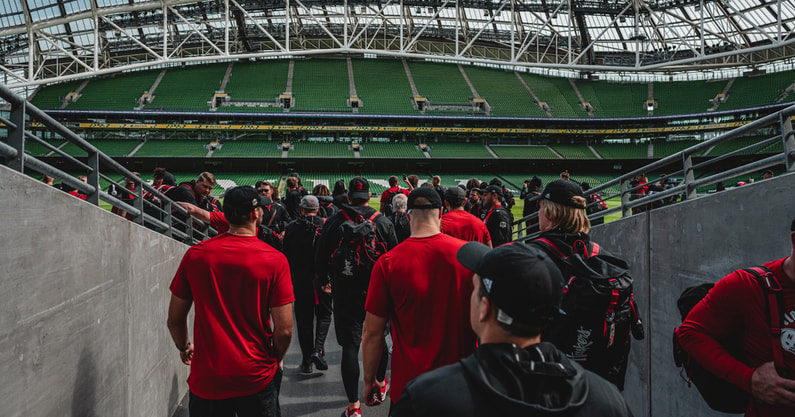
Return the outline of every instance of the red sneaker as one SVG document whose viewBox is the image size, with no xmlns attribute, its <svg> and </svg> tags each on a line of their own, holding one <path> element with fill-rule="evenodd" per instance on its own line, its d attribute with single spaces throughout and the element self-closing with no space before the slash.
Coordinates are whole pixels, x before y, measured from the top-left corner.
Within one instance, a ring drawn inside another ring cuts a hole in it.
<svg viewBox="0 0 795 417">
<path fill-rule="evenodd" d="M 376 393 L 376 398 L 382 403 L 386 401 L 387 395 L 389 391 L 390 385 L 388 380 L 385 376 L 384 382 L 384 386 L 380 388 L 380 392 Z"/>
<path fill-rule="evenodd" d="M 362 417 L 361 410 L 361 408 L 357 408 L 352 410 L 347 407 L 346 407 L 341 416 L 342 417 Z"/>
</svg>

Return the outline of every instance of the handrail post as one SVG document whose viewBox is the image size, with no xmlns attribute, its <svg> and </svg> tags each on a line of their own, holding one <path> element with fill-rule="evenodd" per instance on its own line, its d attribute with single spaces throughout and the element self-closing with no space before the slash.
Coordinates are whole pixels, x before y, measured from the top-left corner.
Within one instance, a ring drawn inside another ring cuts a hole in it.
<svg viewBox="0 0 795 417">
<path fill-rule="evenodd" d="M 627 206 L 630 200 L 630 195 L 628 191 L 629 189 L 629 180 L 628 178 L 621 181 L 621 187 L 620 185 L 621 195 L 621 199 L 622 217 L 629 217 L 631 214 L 631 210 Z"/>
<path fill-rule="evenodd" d="M 17 156 L 9 160 L 7 164 L 8 167 L 24 174 L 24 164 L 25 124 L 26 102 L 24 102 L 20 105 L 13 105 L 10 115 L 10 120 L 16 127 L 8 126 L 8 144 L 12 147 L 17 150 Z"/>
<path fill-rule="evenodd" d="M 134 220 L 137 224 L 144 225 L 144 215 L 143 192 L 143 188 L 140 180 L 135 182 L 135 187 L 133 193 L 135 197 L 133 203 L 134 203 L 134 207 L 140 211 L 140 215 L 135 218 Z"/>
<path fill-rule="evenodd" d="M 88 184 L 95 188 L 95 192 L 87 195 L 87 201 L 90 203 L 99 206 L 99 197 L 101 190 L 99 186 L 99 154 L 96 152 L 89 152 L 87 163 L 91 169 L 87 176 Z"/>
<path fill-rule="evenodd" d="M 164 223 L 168 225 L 167 229 L 163 233 L 170 238 L 174 237 L 172 233 L 173 227 L 172 215 L 171 208 L 171 202 L 167 200 L 162 201 L 165 203 L 163 207 L 164 216 L 163 219 Z"/>
<path fill-rule="evenodd" d="M 792 127 L 792 119 L 789 115 L 782 114 L 780 119 L 781 129 L 785 158 L 785 167 L 787 172 L 795 172 L 795 132 Z"/>
<path fill-rule="evenodd" d="M 695 179 L 693 169 L 692 156 L 687 153 L 683 153 L 683 171 L 685 175 L 686 192 L 684 194 L 684 199 L 686 200 L 693 199 L 697 197 L 697 191 L 695 188 L 691 188 L 691 185 Z"/>
<path fill-rule="evenodd" d="M 526 229 L 526 222 L 522 222 L 522 219 L 519 219 L 514 226 L 517 227 L 517 238 L 519 238 L 523 237 L 524 233 L 523 233 Z M 524 204 L 527 204 L 526 200 Z M 524 228 L 523 226 L 524 223 Z"/>
</svg>

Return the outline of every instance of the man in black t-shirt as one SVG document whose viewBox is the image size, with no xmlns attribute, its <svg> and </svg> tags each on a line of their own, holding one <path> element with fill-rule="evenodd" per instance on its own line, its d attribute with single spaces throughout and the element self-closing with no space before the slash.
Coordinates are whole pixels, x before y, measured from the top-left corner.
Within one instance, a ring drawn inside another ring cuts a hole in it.
<svg viewBox="0 0 795 417">
<path fill-rule="evenodd" d="M 483 197 L 483 220 L 486 225 L 492 240 L 492 245 L 496 247 L 502 244 L 512 241 L 512 233 L 513 219 L 512 215 L 501 203 L 503 196 L 503 192 L 502 187 L 495 185 L 489 185 L 485 190 Z"/>
<path fill-rule="evenodd" d="M 350 225 L 347 221 L 362 219 L 366 222 L 371 222 L 374 228 L 375 242 L 380 253 L 376 257 L 397 245 L 393 224 L 384 216 L 369 205 L 370 194 L 368 180 L 356 176 L 350 181 L 347 196 L 349 204 L 342 204 L 340 211 L 326 221 L 316 246 L 315 263 L 318 279 L 324 285 L 330 278 L 334 308 L 334 321 L 337 340 L 342 348 L 341 373 L 348 402 L 347 415 L 354 415 L 356 410 L 360 409 L 359 392 L 359 356 L 365 312 L 364 306 L 366 299 L 370 276 L 375 259 L 370 259 L 369 254 L 357 257 L 362 263 L 355 265 L 345 257 L 344 262 L 340 262 L 339 254 L 344 252 L 341 230 L 343 224 Z M 384 381 L 389 354 L 385 352 L 382 356 L 377 377 L 378 381 Z M 336 267 L 332 264 L 339 263 L 343 265 Z"/>
<path fill-rule="evenodd" d="M 296 299 L 294 308 L 296 319 L 297 333 L 303 359 L 300 368 L 300 374 L 307 375 L 312 374 L 312 363 L 320 370 L 327 370 L 328 366 L 324 358 L 324 349 L 326 337 L 331 323 L 332 309 L 331 287 L 329 283 L 320 284 L 316 278 L 314 259 L 314 248 L 320 232 L 325 222 L 324 218 L 318 216 L 319 201 L 315 196 L 307 195 L 300 200 L 300 216 L 286 225 L 283 243 L 283 251 L 290 265 L 294 294 Z M 315 319 L 318 325 L 315 330 Z"/>
</svg>

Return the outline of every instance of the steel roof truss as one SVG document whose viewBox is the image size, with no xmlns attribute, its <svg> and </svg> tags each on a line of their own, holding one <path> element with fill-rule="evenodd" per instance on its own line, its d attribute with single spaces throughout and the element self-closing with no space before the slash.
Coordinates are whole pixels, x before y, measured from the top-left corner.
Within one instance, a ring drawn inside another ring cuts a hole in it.
<svg viewBox="0 0 795 417">
<path fill-rule="evenodd" d="M 483 25 L 477 33 L 458 54 L 458 58 L 459 57 L 463 56 L 465 52 L 467 52 L 478 39 L 485 30 L 489 25 L 494 23 L 497 14 L 503 10 L 507 4 L 508 0 L 502 0 L 498 7 L 496 11 L 490 13 L 490 18 Z M 445 6 L 449 1 L 449 0 L 445 2 Z"/>
<path fill-rule="evenodd" d="M 375 16 L 368 20 L 364 27 L 356 33 L 356 32 L 360 23 L 357 17 L 356 24 L 351 30 L 353 36 L 349 39 L 347 47 L 349 47 L 354 44 L 357 40 L 365 34 L 370 25 L 372 21 L 376 20 L 376 17 L 380 17 L 380 23 L 376 32 L 380 32 L 381 29 L 385 28 L 385 25 L 390 22 L 383 13 L 384 9 L 388 6 L 392 4 L 392 0 L 388 0 L 387 2 L 382 4 L 380 8 L 376 10 L 374 9 L 370 9 L 375 12 Z M 371 46 L 374 39 L 371 39 L 367 44 L 369 50 L 369 46 Z"/>
<path fill-rule="evenodd" d="M 542 21 L 542 27 L 546 26 L 552 35 L 552 40 L 560 36 L 560 34 L 555 27 L 551 25 L 551 20 L 555 18 L 565 3 L 561 2 L 558 6 L 552 13 L 542 18 L 535 12 L 529 12 L 540 21 Z M 536 43 L 542 32 L 538 29 L 534 34 L 530 31 L 528 31 L 526 38 L 533 34 L 532 38 L 523 42 L 519 50 L 516 54 L 517 57 L 522 56 L 529 48 L 531 46 Z"/>
<path fill-rule="evenodd" d="M 93 72 L 93 68 L 90 66 L 84 63 L 82 59 L 81 59 L 71 52 L 62 47 L 54 38 L 47 34 L 41 31 L 36 31 L 36 33 L 39 37 L 47 42 L 54 47 L 59 50 L 68 57 L 75 63 L 86 68 L 88 71 Z M 49 50 L 46 53 L 42 51 L 42 55 L 52 55 Z M 60 39 L 56 40 L 64 41 Z"/>
<path fill-rule="evenodd" d="M 323 22 L 315 16 L 310 7 L 305 6 L 300 0 L 294 0 L 300 7 L 304 8 L 309 15 L 309 20 L 314 21 L 333 41 L 335 43 L 341 48 L 345 48 L 345 45 L 335 36 L 332 33 L 327 27 L 327 24 Z"/>
<path fill-rule="evenodd" d="M 258 20 L 249 14 L 247 10 L 240 5 L 236 0 L 229 0 L 232 4 L 242 12 L 245 18 L 251 21 L 258 30 L 259 30 L 267 37 L 282 51 L 286 51 L 285 46 L 279 42 L 272 36 L 268 30 L 261 26 Z"/>
<path fill-rule="evenodd" d="M 594 38 L 591 41 L 587 46 L 580 51 L 580 54 L 575 57 L 570 63 L 577 62 L 592 48 L 602 37 L 607 32 L 611 29 L 610 25 L 615 24 L 616 21 L 620 19 L 621 16 L 624 16 L 627 11 L 632 6 L 629 4 L 624 7 L 620 13 L 614 16 L 609 24 L 604 26 L 603 30 Z"/>
<path fill-rule="evenodd" d="M 214 42 L 209 39 L 199 30 L 200 26 L 188 20 L 184 17 L 173 7 L 169 5 L 168 9 L 181 20 L 185 23 L 192 33 L 194 33 L 203 39 L 214 49 L 221 55 L 226 55 Z M 171 55 L 173 55 L 173 51 Z"/>
<path fill-rule="evenodd" d="M 140 46 L 145 50 L 154 56 L 159 60 L 165 59 L 164 57 L 156 52 L 148 46 L 142 42 L 138 40 L 135 36 L 133 36 L 124 29 L 117 25 L 112 21 L 105 16 L 97 16 L 101 19 L 113 27 L 117 31 L 121 34 L 128 38 L 132 41 Z"/>
</svg>

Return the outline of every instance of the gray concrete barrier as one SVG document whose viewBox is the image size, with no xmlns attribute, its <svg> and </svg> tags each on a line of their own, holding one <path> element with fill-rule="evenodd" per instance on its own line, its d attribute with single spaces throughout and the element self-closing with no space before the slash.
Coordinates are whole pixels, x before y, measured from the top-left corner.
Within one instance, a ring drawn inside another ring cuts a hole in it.
<svg viewBox="0 0 795 417">
<path fill-rule="evenodd" d="M 636 416 L 660 417 L 683 416 L 723 415 L 708 408 L 699 395 L 695 387 L 689 388 L 674 364 L 672 356 L 672 331 L 681 321 L 675 302 L 683 290 L 692 285 L 716 281 L 736 269 L 757 265 L 787 256 L 790 252 L 789 227 L 795 216 L 795 174 L 790 174 L 677 204 L 595 227 L 590 235 L 603 247 L 627 259 L 635 279 L 635 297 L 642 309 L 647 338 L 633 344 L 624 395 Z"/>
<path fill-rule="evenodd" d="M 3 382 L 0 386 L 0 409 L 5 416 L 170 416 L 186 392 L 188 367 L 181 364 L 165 325 L 169 296 L 168 287 L 187 246 L 170 239 L 0 165 L 0 212 L 2 219 L 0 230 L 0 369 Z"/>
<path fill-rule="evenodd" d="M 185 393 L 188 368 L 180 363 L 165 326 L 169 295 L 168 286 L 187 247 L 0 165 L 0 211 L 3 221 L 0 234 L 0 369 L 4 379 L 0 389 L 0 410 L 7 416 L 93 415 L 104 416 L 170 416 Z M 708 409 L 694 388 L 687 388 L 671 358 L 671 333 L 680 320 L 675 302 L 683 288 L 703 282 L 713 282 L 737 268 L 760 264 L 789 254 L 789 224 L 795 216 L 795 173 L 660 209 L 596 227 L 591 234 L 598 243 L 630 262 L 648 338 L 634 342 L 624 395 L 636 416 L 661 417 L 721 414 Z"/>
</svg>

